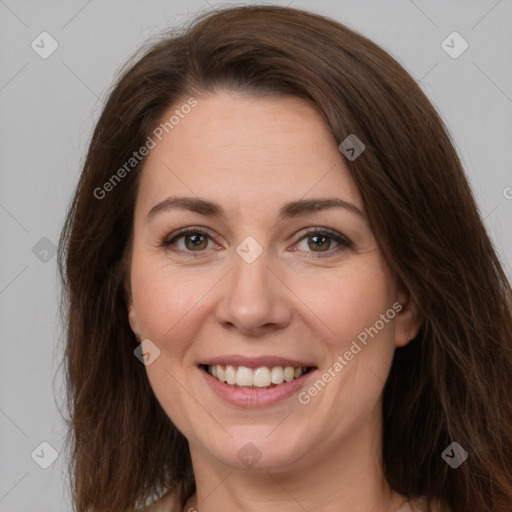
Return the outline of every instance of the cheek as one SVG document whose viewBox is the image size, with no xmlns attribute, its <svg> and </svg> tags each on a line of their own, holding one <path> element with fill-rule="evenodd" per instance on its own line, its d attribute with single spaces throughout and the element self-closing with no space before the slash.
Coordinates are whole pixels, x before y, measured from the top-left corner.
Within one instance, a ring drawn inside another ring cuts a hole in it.
<svg viewBox="0 0 512 512">
<path fill-rule="evenodd" d="M 393 301 L 393 284 L 386 268 L 375 257 L 360 260 L 360 261 L 343 269 L 330 269 L 322 273 L 317 273 L 311 278 L 302 278 L 295 283 L 294 290 L 299 298 L 312 313 L 320 333 L 325 333 L 324 338 L 330 342 L 334 348 L 340 349 L 359 335 L 378 321 L 381 314 L 385 314 L 391 308 Z M 392 320 L 383 327 L 379 324 L 381 334 L 389 332 Z"/>
<path fill-rule="evenodd" d="M 142 336 L 162 342 L 172 337 L 177 332 L 183 333 L 183 328 L 189 317 L 197 313 L 198 306 L 212 285 L 207 275 L 194 276 L 194 271 L 190 269 L 172 269 L 165 263 L 157 262 L 154 258 L 141 256 L 135 257 L 132 262 L 131 277 L 134 304 Z"/>
<path fill-rule="evenodd" d="M 148 275 L 147 271 L 139 272 L 135 271 L 132 276 L 132 287 L 134 303 L 141 332 L 141 336 L 155 340 L 160 340 L 162 336 L 172 323 L 172 317 L 176 312 L 175 296 L 167 293 L 163 282 L 158 279 L 156 275 Z"/>
</svg>

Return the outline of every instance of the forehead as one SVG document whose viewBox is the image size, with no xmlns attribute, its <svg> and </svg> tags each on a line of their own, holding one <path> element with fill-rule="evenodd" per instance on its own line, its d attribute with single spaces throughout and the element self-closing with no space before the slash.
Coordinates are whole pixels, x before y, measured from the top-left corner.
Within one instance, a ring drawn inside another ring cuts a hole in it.
<svg viewBox="0 0 512 512">
<path fill-rule="evenodd" d="M 140 201 L 147 204 L 161 200 L 170 193 L 212 197 L 239 205 L 272 200 L 280 203 L 309 195 L 349 198 L 361 207 L 359 194 L 327 123 L 315 105 L 303 99 L 289 96 L 259 98 L 230 93 L 218 93 L 208 96 L 195 98 L 197 105 L 186 114 L 182 111 L 177 124 L 163 132 L 160 140 L 154 138 L 156 145 L 148 154 L 142 173 L 139 191 Z M 181 107 L 176 103 L 163 117 L 164 123 Z"/>
</svg>

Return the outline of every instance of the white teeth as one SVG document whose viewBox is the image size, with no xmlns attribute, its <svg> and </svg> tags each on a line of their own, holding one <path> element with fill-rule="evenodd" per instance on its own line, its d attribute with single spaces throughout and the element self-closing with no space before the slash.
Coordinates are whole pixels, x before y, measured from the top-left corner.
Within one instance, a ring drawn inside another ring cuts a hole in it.
<svg viewBox="0 0 512 512">
<path fill-rule="evenodd" d="M 271 376 L 271 380 L 273 384 L 281 384 L 284 380 L 284 371 L 282 367 L 273 367 L 272 369 Z"/>
<path fill-rule="evenodd" d="M 286 382 L 290 382 L 294 377 L 294 371 L 293 367 L 286 367 L 284 371 L 284 379 Z"/>
<path fill-rule="evenodd" d="M 243 367 L 238 367 L 238 369 L 236 373 L 236 382 L 238 385 L 245 386 L 252 386 L 253 384 L 253 376 L 252 372 L 249 368 Z"/>
<path fill-rule="evenodd" d="M 265 387 L 270 386 L 271 382 L 271 371 L 266 367 L 260 367 L 262 368 L 257 368 L 254 372 L 248 371 L 253 374 L 253 381 L 252 385 L 259 387 Z"/>
<path fill-rule="evenodd" d="M 254 369 L 241 366 L 237 367 L 232 365 L 214 365 L 208 367 L 208 372 L 221 382 L 225 382 L 229 385 L 243 387 L 253 387 L 265 388 L 285 382 L 289 382 L 301 376 L 307 371 L 307 367 L 301 367 L 295 368 L 290 366 L 284 367 L 278 366 L 270 368 L 268 367 L 261 367 Z"/>
<path fill-rule="evenodd" d="M 226 366 L 225 375 L 225 380 L 228 384 L 233 385 L 236 383 L 236 373 L 235 369 L 232 365 L 228 365 Z"/>
</svg>

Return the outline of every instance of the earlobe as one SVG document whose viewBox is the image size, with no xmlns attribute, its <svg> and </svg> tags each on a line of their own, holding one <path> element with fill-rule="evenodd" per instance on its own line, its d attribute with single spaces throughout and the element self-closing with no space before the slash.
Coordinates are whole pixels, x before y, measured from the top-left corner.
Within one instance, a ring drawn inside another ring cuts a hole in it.
<svg viewBox="0 0 512 512">
<path fill-rule="evenodd" d="M 135 310 L 132 303 L 128 308 L 128 318 L 130 327 L 134 334 L 137 340 L 140 340 L 140 336 L 139 331 L 137 318 Z"/>
<path fill-rule="evenodd" d="M 407 291 L 404 291 L 399 294 L 398 302 L 403 306 L 396 318 L 395 341 L 395 345 L 398 347 L 402 347 L 414 340 L 418 333 L 424 320 L 418 306 Z"/>
<path fill-rule="evenodd" d="M 126 302 L 128 313 L 128 318 L 130 327 L 133 332 L 138 340 L 140 339 L 139 331 L 139 327 L 135 307 L 133 301 L 130 284 L 129 284 L 128 280 L 125 280 L 124 285 L 125 302 Z"/>
</svg>

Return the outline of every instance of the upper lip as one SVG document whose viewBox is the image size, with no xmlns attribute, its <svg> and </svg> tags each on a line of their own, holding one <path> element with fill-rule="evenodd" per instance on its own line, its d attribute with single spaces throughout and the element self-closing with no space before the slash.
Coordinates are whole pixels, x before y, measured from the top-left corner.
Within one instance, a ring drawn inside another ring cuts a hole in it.
<svg viewBox="0 0 512 512">
<path fill-rule="evenodd" d="M 269 367 L 280 366 L 285 367 L 290 366 L 295 368 L 306 367 L 315 367 L 314 363 L 301 361 L 275 356 L 268 356 L 250 357 L 239 355 L 228 355 L 224 356 L 219 356 L 200 362 L 199 365 L 223 365 L 242 366 L 250 368 Z"/>
</svg>

